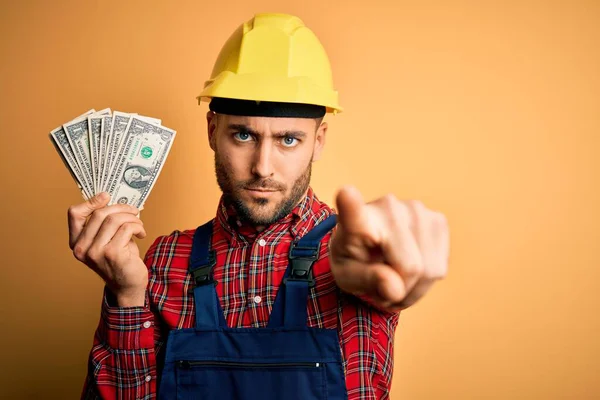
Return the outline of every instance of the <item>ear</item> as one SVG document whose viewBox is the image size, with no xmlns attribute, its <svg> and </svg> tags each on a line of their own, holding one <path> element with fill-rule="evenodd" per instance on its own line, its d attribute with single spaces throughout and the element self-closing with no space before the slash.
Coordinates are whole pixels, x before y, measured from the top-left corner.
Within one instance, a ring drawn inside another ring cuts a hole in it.
<svg viewBox="0 0 600 400">
<path fill-rule="evenodd" d="M 321 156 L 322 151 L 325 145 L 328 126 L 327 122 L 321 122 L 316 132 L 313 153 L 313 162 L 319 160 Z"/>
<path fill-rule="evenodd" d="M 216 151 L 216 134 L 218 118 L 218 115 L 212 111 L 209 110 L 206 115 L 207 121 L 207 128 L 209 145 L 213 151 Z"/>
</svg>

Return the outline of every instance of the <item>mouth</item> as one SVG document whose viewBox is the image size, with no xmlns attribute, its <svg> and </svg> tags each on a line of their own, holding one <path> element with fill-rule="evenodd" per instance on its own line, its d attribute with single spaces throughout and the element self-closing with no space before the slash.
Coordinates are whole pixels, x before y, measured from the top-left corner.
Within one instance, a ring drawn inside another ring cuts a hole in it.
<svg viewBox="0 0 600 400">
<path fill-rule="evenodd" d="M 255 192 L 274 192 L 279 191 L 274 189 L 256 188 L 252 188 L 248 187 L 244 189 Z"/>
<path fill-rule="evenodd" d="M 274 194 L 274 193 L 278 192 L 278 190 L 259 188 L 245 188 L 246 191 L 255 196 L 269 196 Z"/>
</svg>

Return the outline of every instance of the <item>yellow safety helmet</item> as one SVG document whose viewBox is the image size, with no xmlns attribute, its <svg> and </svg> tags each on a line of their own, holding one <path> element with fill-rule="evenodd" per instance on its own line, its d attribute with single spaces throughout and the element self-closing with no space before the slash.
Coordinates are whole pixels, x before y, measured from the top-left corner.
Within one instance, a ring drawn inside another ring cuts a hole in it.
<svg viewBox="0 0 600 400">
<path fill-rule="evenodd" d="M 333 88 L 332 71 L 326 52 L 317 37 L 298 17 L 285 14 L 266 13 L 254 15 L 255 17 L 242 25 L 231 35 L 222 48 L 214 65 L 210 79 L 205 82 L 204 89 L 197 98 L 199 103 L 215 97 L 244 100 L 310 104 L 324 106 L 328 112 L 337 113 L 343 111 L 338 102 L 338 92 Z"/>
</svg>

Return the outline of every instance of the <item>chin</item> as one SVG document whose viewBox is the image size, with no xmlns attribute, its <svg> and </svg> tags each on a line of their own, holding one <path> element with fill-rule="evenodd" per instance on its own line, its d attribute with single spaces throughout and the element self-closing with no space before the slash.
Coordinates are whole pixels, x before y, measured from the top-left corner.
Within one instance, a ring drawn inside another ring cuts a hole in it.
<svg viewBox="0 0 600 400">
<path fill-rule="evenodd" d="M 265 224 L 265 221 L 272 221 L 278 211 L 276 203 L 272 202 L 262 205 L 257 204 L 254 202 L 249 206 L 250 214 L 252 220 L 258 223 Z M 268 222 L 269 225 L 272 222 Z"/>
<path fill-rule="evenodd" d="M 252 212 L 252 216 L 253 218 L 262 220 L 271 218 L 276 214 L 276 210 L 272 207 L 269 205 L 259 205 L 253 204 L 250 208 Z"/>
<path fill-rule="evenodd" d="M 277 217 L 285 203 L 285 193 L 279 192 L 274 195 L 258 196 L 242 192 L 237 196 L 238 211 L 243 218 L 255 225 L 269 225 L 275 222 L 273 219 Z"/>
</svg>

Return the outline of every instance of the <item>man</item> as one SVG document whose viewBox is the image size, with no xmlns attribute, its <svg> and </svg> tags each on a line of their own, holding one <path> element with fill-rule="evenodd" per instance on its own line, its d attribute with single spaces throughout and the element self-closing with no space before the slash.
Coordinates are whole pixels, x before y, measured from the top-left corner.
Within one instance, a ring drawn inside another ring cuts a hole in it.
<svg viewBox="0 0 600 400">
<path fill-rule="evenodd" d="M 199 98 L 210 101 L 207 117 L 209 145 L 214 152 L 217 181 L 223 193 L 215 219 L 195 230 L 177 231 L 154 240 L 143 261 L 132 236 L 143 238 L 147 234 L 135 208 L 121 204 L 105 207 L 110 197 L 104 193 L 69 209 L 70 246 L 77 257 L 107 282 L 100 321 L 94 340 L 83 397 L 131 399 L 163 398 L 242 399 L 383 399 L 389 396 L 393 365 L 393 340 L 399 312 L 422 297 L 434 281 L 446 275 L 449 240 L 445 216 L 427 209 L 418 201 L 400 201 L 389 195 L 366 204 L 355 187 L 343 187 L 336 196 L 337 213 L 320 201 L 310 187 L 311 164 L 321 157 L 328 126 L 322 119 L 326 112 L 341 112 L 331 81 L 329 62 L 317 38 L 297 17 L 280 14 L 260 14 L 236 30 L 226 43 Z"/>
</svg>

